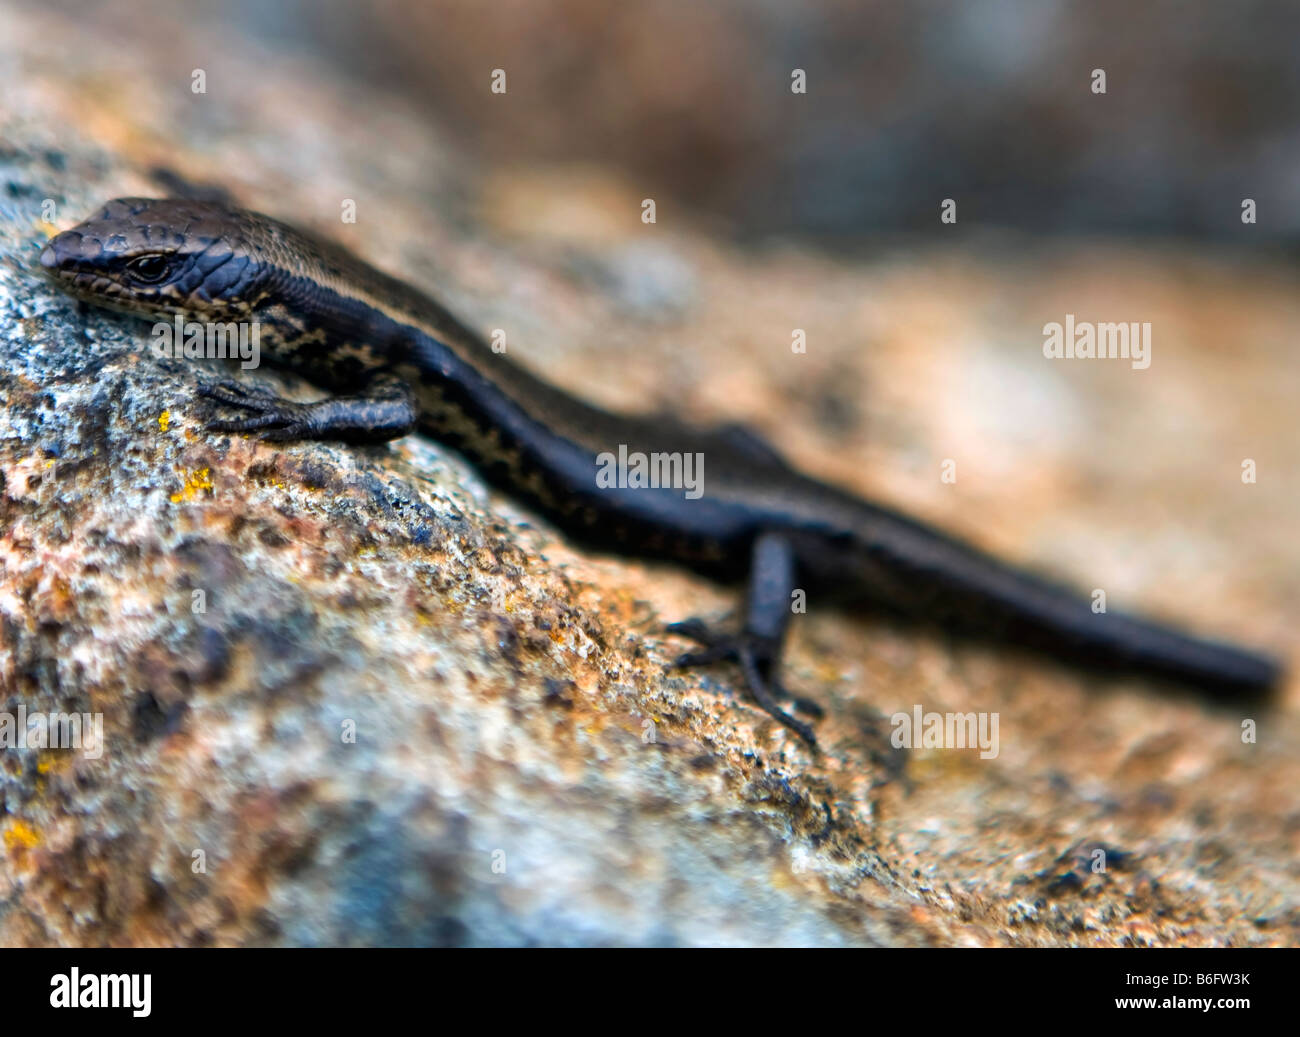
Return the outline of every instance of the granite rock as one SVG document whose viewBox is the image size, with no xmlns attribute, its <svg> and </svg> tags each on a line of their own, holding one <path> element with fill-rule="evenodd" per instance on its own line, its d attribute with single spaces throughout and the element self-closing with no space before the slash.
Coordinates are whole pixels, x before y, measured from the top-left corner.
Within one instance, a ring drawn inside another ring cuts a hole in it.
<svg viewBox="0 0 1300 1037">
<path fill-rule="evenodd" d="M 544 191 L 539 205 L 596 205 L 580 236 L 514 197 L 539 198 L 526 171 L 479 198 L 473 164 L 384 97 L 334 83 L 325 69 L 205 39 L 220 60 L 203 101 L 149 62 L 119 62 L 58 15 L 7 11 L 0 58 L 0 712 L 99 717 L 103 737 L 79 748 L 0 748 L 0 945 L 497 944 L 1122 945 L 1295 943 L 1300 924 L 1300 725 L 1294 681 L 1274 709 L 1249 713 L 1164 694 L 1139 681 L 1085 676 L 1045 660 L 817 608 L 795 628 L 787 682 L 826 707 L 817 755 L 741 697 L 733 670 L 678 674 L 666 665 L 684 646 L 663 628 L 686 615 L 727 616 L 736 595 L 684 572 L 585 553 L 483 482 L 456 454 L 416 435 L 386 446 L 276 445 L 205 432 L 192 389 L 209 367 L 149 356 L 144 324 L 76 305 L 38 275 L 39 245 L 106 198 L 216 182 L 246 204 L 329 234 L 441 297 L 475 325 L 504 328 L 521 363 L 614 408 L 676 406 L 703 420 L 749 419 L 801 466 L 1135 606 L 1297 657 L 1293 334 L 1297 274 L 1267 264 L 1116 245 L 987 254 L 955 250 L 845 262 L 792 248 L 756 256 L 717 245 L 684 220 L 639 225 L 636 190 Z M 1151 370 L 1045 362 L 1041 324 L 1083 311 L 1142 315 L 1158 328 Z M 915 707 L 1000 715 L 1000 755 L 893 747 L 890 718 Z M 613 292 L 645 254 L 666 271 L 649 311 Z M 243 378 L 310 399 L 310 385 L 261 369 Z M 343 198 L 359 201 L 358 224 L 337 224 Z M 791 329 L 807 330 L 810 352 L 791 354 Z M 1241 458 L 1258 460 L 1258 483 L 1240 481 Z M 956 459 L 957 483 L 939 479 L 944 460 Z"/>
</svg>

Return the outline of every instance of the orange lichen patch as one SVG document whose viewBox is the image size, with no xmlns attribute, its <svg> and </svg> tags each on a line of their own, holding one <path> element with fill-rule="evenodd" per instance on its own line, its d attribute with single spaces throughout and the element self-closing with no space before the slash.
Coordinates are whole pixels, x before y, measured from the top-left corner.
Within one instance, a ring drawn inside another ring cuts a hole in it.
<svg viewBox="0 0 1300 1037">
<path fill-rule="evenodd" d="M 44 234 L 47 239 L 52 238 L 59 233 L 59 229 L 51 223 L 42 219 L 33 221 L 35 227 L 40 233 Z"/>
<path fill-rule="evenodd" d="M 212 491 L 213 484 L 210 478 L 210 470 L 207 466 L 189 473 L 185 478 L 181 491 L 171 495 L 170 500 L 174 503 L 178 503 L 192 499 L 200 490 Z"/>
<path fill-rule="evenodd" d="M 6 849 L 11 853 L 17 850 L 29 850 L 40 844 L 40 838 L 38 832 L 24 821 L 16 818 L 4 832 L 4 841 Z"/>
</svg>

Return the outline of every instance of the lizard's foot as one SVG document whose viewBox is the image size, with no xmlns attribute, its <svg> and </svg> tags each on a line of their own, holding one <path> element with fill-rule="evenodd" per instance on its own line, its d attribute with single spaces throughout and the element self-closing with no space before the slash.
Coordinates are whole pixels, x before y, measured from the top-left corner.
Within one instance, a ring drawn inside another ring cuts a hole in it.
<svg viewBox="0 0 1300 1037">
<path fill-rule="evenodd" d="M 357 443 L 381 443 L 406 435 L 415 427 L 417 416 L 413 397 L 406 383 L 395 375 L 381 374 L 373 377 L 363 393 L 303 403 L 286 399 L 264 390 L 249 388 L 232 381 L 199 385 L 198 396 L 253 413 L 241 418 L 208 420 L 206 427 L 212 431 L 234 433 L 255 433 L 266 440 L 333 439 Z"/>
<path fill-rule="evenodd" d="M 744 672 L 749 692 L 756 704 L 779 722 L 797 734 L 815 749 L 818 745 L 811 727 L 791 716 L 778 706 L 777 697 L 789 697 L 772 673 L 779 646 L 753 633 L 727 634 L 715 631 L 698 618 L 669 625 L 668 632 L 699 642 L 704 650 L 681 655 L 672 664 L 674 668 L 691 668 L 725 660 L 739 662 Z M 795 697 L 797 707 L 820 717 L 823 711 L 813 703 Z"/>
<path fill-rule="evenodd" d="M 254 412 L 248 416 L 236 419 L 211 418 L 204 424 L 209 431 L 233 433 L 256 432 L 268 440 L 283 440 L 304 438 L 308 435 L 309 424 L 306 409 L 310 406 L 280 397 L 266 390 L 247 387 L 231 380 L 218 383 L 201 384 L 196 391 L 199 396 L 228 406 Z"/>
</svg>

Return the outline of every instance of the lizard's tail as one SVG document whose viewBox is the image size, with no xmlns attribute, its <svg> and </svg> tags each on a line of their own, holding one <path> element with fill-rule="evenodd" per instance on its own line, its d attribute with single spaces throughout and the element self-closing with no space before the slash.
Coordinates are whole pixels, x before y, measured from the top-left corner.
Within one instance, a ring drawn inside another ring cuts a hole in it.
<svg viewBox="0 0 1300 1037">
<path fill-rule="evenodd" d="M 917 523 L 892 521 L 888 536 L 867 539 L 861 558 L 864 585 L 875 585 L 875 603 L 939 624 L 953 631 L 1021 643 L 1093 668 L 1134 671 L 1177 681 L 1215 695 L 1238 697 L 1267 695 L 1277 688 L 1284 671 L 1278 660 L 1242 647 L 1190 634 L 1141 616 L 1108 610 L 1097 612 L 1099 600 L 1003 562 L 970 545 Z"/>
</svg>

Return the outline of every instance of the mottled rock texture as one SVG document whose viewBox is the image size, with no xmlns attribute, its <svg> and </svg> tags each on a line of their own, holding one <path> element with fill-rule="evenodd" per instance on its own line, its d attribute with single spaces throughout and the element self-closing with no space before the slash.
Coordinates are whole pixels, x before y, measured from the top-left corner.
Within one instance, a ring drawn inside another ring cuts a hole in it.
<svg viewBox="0 0 1300 1037">
<path fill-rule="evenodd" d="M 984 253 L 932 250 L 848 264 L 792 249 L 754 255 L 721 249 L 670 205 L 646 228 L 634 187 L 498 174 L 484 193 L 475 169 L 390 99 L 332 83 L 326 68 L 276 59 L 246 41 L 204 38 L 209 93 L 130 53 L 150 36 L 92 47 L 69 20 L 5 9 L 0 63 L 0 710 L 102 715 L 103 752 L 0 748 L 0 944 L 1294 944 L 1300 927 L 1300 724 L 1294 680 L 1275 709 L 1244 714 L 991 646 L 973 646 L 811 606 L 792 637 L 787 683 L 826 706 L 818 756 L 736 694 L 736 672 L 664 673 L 683 646 L 662 627 L 688 615 L 724 618 L 736 596 L 687 573 L 583 553 L 483 482 L 460 458 L 417 436 L 380 448 L 265 444 L 203 431 L 192 388 L 210 366 L 149 357 L 145 325 L 77 306 L 38 276 L 39 245 L 109 196 L 164 193 L 180 178 L 221 183 L 243 203 L 326 233 L 438 295 L 477 326 L 505 329 L 513 355 L 554 381 L 615 407 L 676 407 L 700 420 L 748 419 L 804 467 L 1134 606 L 1296 657 L 1298 592 L 1297 273 L 1259 258 L 1099 245 L 1057 254 L 1041 243 Z M 1153 366 L 1045 361 L 1041 325 L 1069 314 L 1154 322 Z M 1001 754 L 892 748 L 888 717 L 914 707 L 999 714 Z M 310 386 L 258 370 L 255 384 L 310 397 Z M 345 198 L 358 202 L 358 223 L 337 222 Z M 791 353 L 792 329 L 807 331 L 809 352 Z M 1258 482 L 1241 482 L 1242 459 L 1257 461 Z M 1242 742 L 1242 719 L 1257 721 L 1258 741 Z"/>
</svg>

